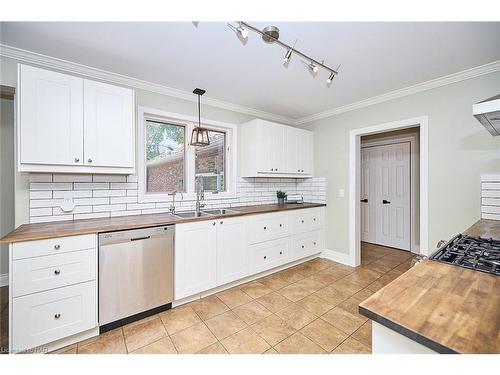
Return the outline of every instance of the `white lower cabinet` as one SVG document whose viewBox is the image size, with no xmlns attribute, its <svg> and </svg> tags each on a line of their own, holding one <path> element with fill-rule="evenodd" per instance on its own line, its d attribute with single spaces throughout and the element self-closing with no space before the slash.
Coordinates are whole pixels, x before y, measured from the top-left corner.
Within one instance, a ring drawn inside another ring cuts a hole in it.
<svg viewBox="0 0 500 375">
<path fill-rule="evenodd" d="M 281 239 L 273 240 L 249 246 L 249 252 L 251 260 L 251 273 L 258 273 L 284 264 L 288 262 L 288 238 L 283 238 Z"/>
<path fill-rule="evenodd" d="M 288 212 L 270 213 L 196 222 L 176 225 L 175 256 L 175 288 L 174 299 L 177 301 L 244 278 L 320 253 L 322 249 L 321 209 L 302 209 Z M 289 231 L 288 223 L 292 221 L 302 224 L 302 217 L 307 224 L 303 226 L 295 225 L 296 231 Z"/>
<path fill-rule="evenodd" d="M 176 225 L 175 239 L 174 282 L 174 296 L 176 300 L 216 287 L 217 282 L 216 278 L 217 228 L 217 221 L 201 221 L 199 222 L 189 223 Z"/>
<path fill-rule="evenodd" d="M 11 347 L 13 351 L 29 349 L 96 327 L 97 323 L 96 308 L 96 288 L 95 281 L 83 283 L 16 298 L 13 299 L 12 314 L 13 333 Z"/>
<path fill-rule="evenodd" d="M 74 335 L 77 342 L 79 334 L 98 327 L 97 314 L 97 242 L 96 235 L 85 235 L 23 242 L 11 244 L 9 262 L 11 278 L 9 301 L 11 307 L 10 332 L 10 352 L 17 352 L 40 347 L 47 347 L 55 341 Z"/>
<path fill-rule="evenodd" d="M 248 265 L 246 246 L 246 229 L 245 227 L 246 221 L 244 217 L 239 217 L 223 220 L 219 220 L 217 226 L 217 285 L 222 285 L 245 277 L 248 273 Z"/>
<path fill-rule="evenodd" d="M 304 233 L 296 235 L 290 237 L 290 260 L 292 261 L 316 254 L 321 252 L 321 248 L 320 244 L 321 238 L 321 234 L 319 230 L 312 232 Z"/>
</svg>

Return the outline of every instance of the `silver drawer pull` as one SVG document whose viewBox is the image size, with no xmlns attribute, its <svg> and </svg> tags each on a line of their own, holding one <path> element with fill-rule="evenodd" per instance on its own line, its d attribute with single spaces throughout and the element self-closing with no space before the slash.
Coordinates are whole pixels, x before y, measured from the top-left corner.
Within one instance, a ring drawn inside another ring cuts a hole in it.
<svg viewBox="0 0 500 375">
<path fill-rule="evenodd" d="M 304 248 L 306 246 L 303 245 L 300 247 Z"/>
<path fill-rule="evenodd" d="M 59 250 L 60 248 L 60 244 L 55 244 L 54 247 L 55 250 Z"/>
<path fill-rule="evenodd" d="M 220 221 L 220 224 L 223 224 L 223 221 Z"/>
<path fill-rule="evenodd" d="M 316 221 L 316 218 L 313 218 L 313 221 Z"/>
<path fill-rule="evenodd" d="M 268 228 L 265 226 L 262 228 L 265 230 Z"/>
<path fill-rule="evenodd" d="M 77 163 L 81 160 L 78 158 L 76 158 L 74 159 L 75 163 Z"/>
<path fill-rule="evenodd" d="M 264 259 L 267 259 L 267 256 L 264 256 Z"/>
<path fill-rule="evenodd" d="M 282 227 L 282 224 L 280 224 L 280 227 Z"/>
<path fill-rule="evenodd" d="M 280 255 L 284 254 L 282 252 L 282 251 L 280 251 Z"/>
<path fill-rule="evenodd" d="M 92 163 L 92 159 L 90 157 L 88 160 L 88 163 Z"/>
<path fill-rule="evenodd" d="M 53 273 L 56 275 L 58 275 L 62 272 L 58 269 L 57 269 L 53 271 L 55 272 Z"/>
<path fill-rule="evenodd" d="M 216 224 L 216 222 L 213 222 L 212 225 L 215 226 Z"/>
<path fill-rule="evenodd" d="M 56 313 L 54 316 L 55 319 L 59 319 L 61 316 L 61 314 L 60 313 Z"/>
<path fill-rule="evenodd" d="M 304 223 L 304 220 L 301 220 L 301 223 Z"/>
</svg>

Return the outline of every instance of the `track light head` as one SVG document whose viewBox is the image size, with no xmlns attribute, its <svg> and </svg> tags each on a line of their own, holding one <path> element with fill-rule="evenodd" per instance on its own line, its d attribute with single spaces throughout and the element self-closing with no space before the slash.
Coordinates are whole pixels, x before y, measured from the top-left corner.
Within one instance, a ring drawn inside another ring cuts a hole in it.
<svg viewBox="0 0 500 375">
<path fill-rule="evenodd" d="M 241 23 L 240 23 L 238 27 L 228 23 L 227 26 L 233 30 L 241 39 L 245 39 L 245 41 L 248 37 L 248 30 L 244 27 L 243 27 Z"/>
<path fill-rule="evenodd" d="M 311 62 L 308 66 L 311 72 L 315 74 L 318 72 L 318 67 L 315 63 Z"/>
<path fill-rule="evenodd" d="M 326 79 L 327 84 L 331 84 L 335 76 L 335 74 L 336 73 L 332 72 L 331 73 L 327 80 Z"/>
<path fill-rule="evenodd" d="M 292 50 L 290 49 L 288 49 L 283 59 L 283 64 L 286 65 L 287 65 L 290 60 L 292 54 Z"/>
</svg>

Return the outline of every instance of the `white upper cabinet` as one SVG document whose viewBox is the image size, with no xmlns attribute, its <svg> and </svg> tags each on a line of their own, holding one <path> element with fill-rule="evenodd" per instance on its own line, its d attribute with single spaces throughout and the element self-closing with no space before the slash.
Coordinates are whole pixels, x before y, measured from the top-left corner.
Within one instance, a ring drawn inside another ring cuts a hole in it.
<svg viewBox="0 0 500 375">
<path fill-rule="evenodd" d="M 133 90 L 19 64 L 18 69 L 18 150 L 19 170 L 25 172 L 110 173 L 130 174 L 135 172 L 134 94 Z"/>
<path fill-rule="evenodd" d="M 240 177 L 295 177 L 300 178 L 311 177 L 313 173 L 313 133 L 309 131 L 267 121 L 258 119 L 247 122 L 242 125 L 241 136 L 241 161 L 240 165 L 241 169 Z"/>
<path fill-rule="evenodd" d="M 132 90 L 89 80 L 84 80 L 84 127 L 85 131 L 84 144 L 84 163 L 89 166 L 108 167 L 134 167 L 134 94 Z"/>
<path fill-rule="evenodd" d="M 19 149 L 21 165 L 26 166 L 21 170 L 28 170 L 30 164 L 61 165 L 83 165 L 83 79 L 27 66 L 21 65 L 19 71 L 19 99 L 18 135 L 21 141 Z"/>
</svg>

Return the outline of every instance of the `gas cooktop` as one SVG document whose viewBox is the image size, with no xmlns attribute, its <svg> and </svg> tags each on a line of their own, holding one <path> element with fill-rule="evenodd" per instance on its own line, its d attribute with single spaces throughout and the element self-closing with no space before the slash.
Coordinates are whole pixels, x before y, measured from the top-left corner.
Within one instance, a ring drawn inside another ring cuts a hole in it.
<svg viewBox="0 0 500 375">
<path fill-rule="evenodd" d="M 473 237 L 465 235 L 459 234 L 452 239 L 436 252 L 429 257 L 429 259 L 487 273 L 500 276 L 500 241 L 478 237 Z"/>
</svg>

